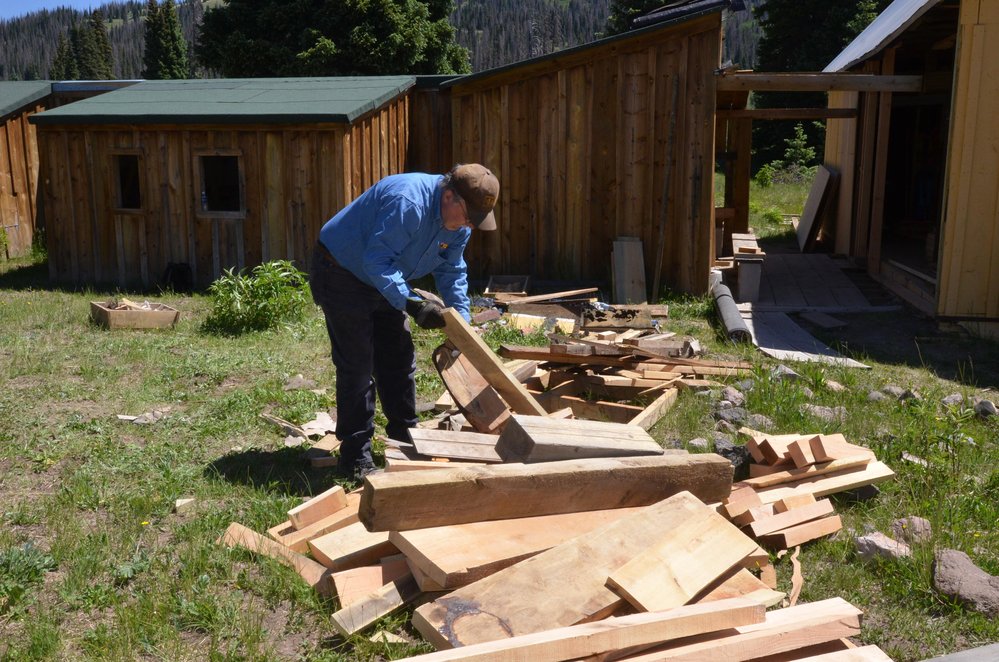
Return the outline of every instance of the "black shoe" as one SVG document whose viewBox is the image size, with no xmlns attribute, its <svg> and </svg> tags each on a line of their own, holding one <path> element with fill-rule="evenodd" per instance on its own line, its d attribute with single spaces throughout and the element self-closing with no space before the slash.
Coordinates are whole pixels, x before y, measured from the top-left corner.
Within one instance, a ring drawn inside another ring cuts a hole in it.
<svg viewBox="0 0 999 662">
<path fill-rule="evenodd" d="M 359 463 L 354 469 L 353 476 L 355 480 L 362 481 L 367 476 L 375 472 L 379 471 L 378 467 L 372 463 Z"/>
</svg>

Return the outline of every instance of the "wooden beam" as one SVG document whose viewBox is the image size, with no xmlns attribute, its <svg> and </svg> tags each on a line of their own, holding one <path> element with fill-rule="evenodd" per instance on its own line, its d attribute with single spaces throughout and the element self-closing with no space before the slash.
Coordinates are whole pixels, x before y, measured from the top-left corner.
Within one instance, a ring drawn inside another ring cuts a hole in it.
<svg viewBox="0 0 999 662">
<path fill-rule="evenodd" d="M 459 313 L 450 308 L 444 310 L 445 331 L 449 339 L 471 362 L 482 375 L 499 393 L 515 412 L 543 416 L 547 413 L 520 382 L 510 373 L 496 355 L 470 326 Z"/>
<path fill-rule="evenodd" d="M 497 453 L 504 461 L 530 463 L 585 458 L 663 455 L 663 449 L 645 430 L 637 426 L 577 419 L 563 420 L 514 414 L 494 446 Z"/>
<path fill-rule="evenodd" d="M 411 658 L 415 662 L 444 662 L 454 660 L 465 660 L 473 662 L 510 662 L 514 660 L 562 660 L 587 658 L 614 650 L 653 645 L 666 641 L 765 621 L 763 606 L 739 597 L 653 613 L 642 613 L 607 619 L 596 623 L 583 623 L 566 627 L 470 645 Z"/>
<path fill-rule="evenodd" d="M 914 75 L 884 75 L 841 73 L 807 72 L 781 73 L 751 72 L 736 72 L 716 76 L 716 89 L 720 91 L 748 90 L 757 91 L 813 92 L 824 91 L 838 91 L 919 92 L 922 88 L 922 76 Z"/>
<path fill-rule="evenodd" d="M 499 437 L 497 435 L 455 431 L 418 428 L 411 428 L 408 433 L 416 449 L 420 454 L 435 457 L 448 458 L 486 463 L 497 463 L 503 461 L 496 449 Z"/>
<path fill-rule="evenodd" d="M 815 120 L 839 118 L 856 118 L 858 113 L 856 109 L 842 108 L 755 108 L 753 109 L 738 109 L 728 110 L 720 109 L 716 111 L 716 119 L 788 120 Z"/>
<path fill-rule="evenodd" d="M 729 494 L 733 469 L 730 462 L 715 454 L 697 454 L 575 460 L 534 464 L 504 464 L 426 471 L 374 473 L 366 477 L 360 510 L 360 519 L 370 531 L 405 530 L 470 522 L 648 505 L 685 490 L 707 502 L 717 501 Z"/>
</svg>

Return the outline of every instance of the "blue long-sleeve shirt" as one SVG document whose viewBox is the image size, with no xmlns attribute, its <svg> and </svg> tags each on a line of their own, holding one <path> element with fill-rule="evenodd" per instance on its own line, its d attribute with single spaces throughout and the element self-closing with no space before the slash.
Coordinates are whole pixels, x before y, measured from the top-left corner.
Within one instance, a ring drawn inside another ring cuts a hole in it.
<svg viewBox="0 0 999 662">
<path fill-rule="evenodd" d="M 414 296 L 405 281 L 432 274 L 444 303 L 459 312 L 466 320 L 470 319 L 470 303 L 467 292 L 467 271 L 463 253 L 472 231 L 467 226 L 451 232 L 444 227 L 440 211 L 440 202 L 443 189 L 439 186 L 442 176 L 419 173 L 405 173 L 384 178 L 346 206 L 323 226 L 319 239 L 339 263 L 362 281 L 376 288 L 395 309 L 404 310 L 407 297 Z"/>
</svg>

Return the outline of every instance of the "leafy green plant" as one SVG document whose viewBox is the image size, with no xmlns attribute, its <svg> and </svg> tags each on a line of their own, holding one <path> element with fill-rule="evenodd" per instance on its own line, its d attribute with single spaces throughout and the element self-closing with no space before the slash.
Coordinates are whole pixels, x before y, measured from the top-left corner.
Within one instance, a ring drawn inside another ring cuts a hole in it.
<svg viewBox="0 0 999 662">
<path fill-rule="evenodd" d="M 16 617 L 25 607 L 33 588 L 41 584 L 45 573 L 55 569 L 56 565 L 52 556 L 36 549 L 30 543 L 22 546 L 9 548 L 0 552 L 0 616 Z"/>
<path fill-rule="evenodd" d="M 250 274 L 229 269 L 211 285 L 212 310 L 202 326 L 205 332 L 223 335 L 239 335 L 246 332 L 267 330 L 301 320 L 304 316 L 310 302 L 310 293 L 306 275 L 295 267 L 290 261 L 278 260 L 261 264 L 253 269 Z"/>
<path fill-rule="evenodd" d="M 495 351 L 503 344 L 510 344 L 534 346 L 545 346 L 549 344 L 544 328 L 540 328 L 532 332 L 525 332 L 515 327 L 508 325 L 493 324 L 488 327 L 481 338 Z"/>
<path fill-rule="evenodd" d="M 9 242 L 7 234 L 4 228 L 0 227 L 0 258 L 6 258 L 7 254 L 7 250 L 9 246 Z"/>
</svg>

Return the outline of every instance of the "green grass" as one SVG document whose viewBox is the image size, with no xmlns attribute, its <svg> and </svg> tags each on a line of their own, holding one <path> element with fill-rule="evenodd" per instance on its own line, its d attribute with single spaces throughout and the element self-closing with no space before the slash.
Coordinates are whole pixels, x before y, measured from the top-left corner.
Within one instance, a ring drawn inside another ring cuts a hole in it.
<svg viewBox="0 0 999 662">
<path fill-rule="evenodd" d="M 208 297 L 166 294 L 155 299 L 184 311 L 177 328 L 158 331 L 107 331 L 88 322 L 88 302 L 121 294 L 141 301 L 143 294 L 50 289 L 44 266 L 28 261 L 0 262 L 0 562 L 0 659 L 346 660 L 400 657 L 430 650 L 426 644 L 398 647 L 372 643 L 366 638 L 379 627 L 412 635 L 406 613 L 390 617 L 368 632 L 344 642 L 329 624 L 337 601 L 321 599 L 291 571 L 270 560 L 218 546 L 215 541 L 232 520 L 261 532 L 285 519 L 289 508 L 335 484 L 331 472 L 311 469 L 299 449 L 286 449 L 278 430 L 258 417 L 264 409 L 299 424 L 333 405 L 334 375 L 322 316 L 313 308 L 301 321 L 275 329 L 232 337 L 206 334 L 200 329 L 212 306 Z M 999 425 L 939 405 L 940 397 L 957 390 L 968 396 L 996 383 L 999 352 L 990 343 L 967 343 L 976 371 L 928 359 L 926 348 L 904 360 L 856 356 L 875 367 L 869 371 L 799 367 L 806 380 L 799 386 L 769 379 L 771 363 L 749 349 L 732 347 L 718 334 L 710 299 L 670 296 L 671 330 L 698 338 L 711 356 L 749 359 L 758 365 L 746 407 L 774 419 L 776 432 L 842 432 L 850 439 L 870 446 L 899 474 L 873 502 L 836 502 L 848 531 L 888 530 L 893 518 L 917 514 L 932 521 L 935 536 L 908 561 L 868 563 L 856 559 L 849 534 L 804 547 L 805 601 L 841 595 L 866 611 L 863 641 L 878 644 L 897 660 L 913 660 L 999 639 L 999 625 L 942 599 L 932 590 L 930 570 L 934 545 L 965 550 L 983 569 L 999 575 L 999 450 Z M 712 436 L 711 405 L 704 397 L 685 392 L 652 433 L 662 441 Z M 419 357 L 418 398 L 429 403 L 442 391 L 428 354 L 444 339 L 439 332 L 420 330 L 415 337 Z M 846 407 L 851 414 L 843 425 L 823 423 L 799 413 L 806 385 L 815 392 L 812 403 Z M 919 389 L 923 403 L 868 402 L 866 392 L 888 383 Z M 169 407 L 168 417 L 146 427 L 116 420 L 116 414 L 138 414 Z M 299 372 L 316 381 L 326 394 L 282 390 L 286 380 Z M 544 342 L 496 327 L 484 336 L 488 344 Z M 197 499 L 195 510 L 176 515 L 171 505 L 181 496 Z M 776 561 L 781 585 L 789 586 L 790 562 Z M 927 469 L 901 460 L 903 451 L 928 460 Z M 842 394 L 824 388 L 830 379 L 848 385 Z"/>
<path fill-rule="evenodd" d="M 790 240 L 794 238 L 794 232 L 789 216 L 800 215 L 803 210 L 812 181 L 795 184 L 791 183 L 776 183 L 762 188 L 756 181 L 750 180 L 749 226 L 759 239 L 783 239 Z M 716 203 L 721 207 L 724 200 L 725 176 L 716 172 L 714 182 Z"/>
</svg>

